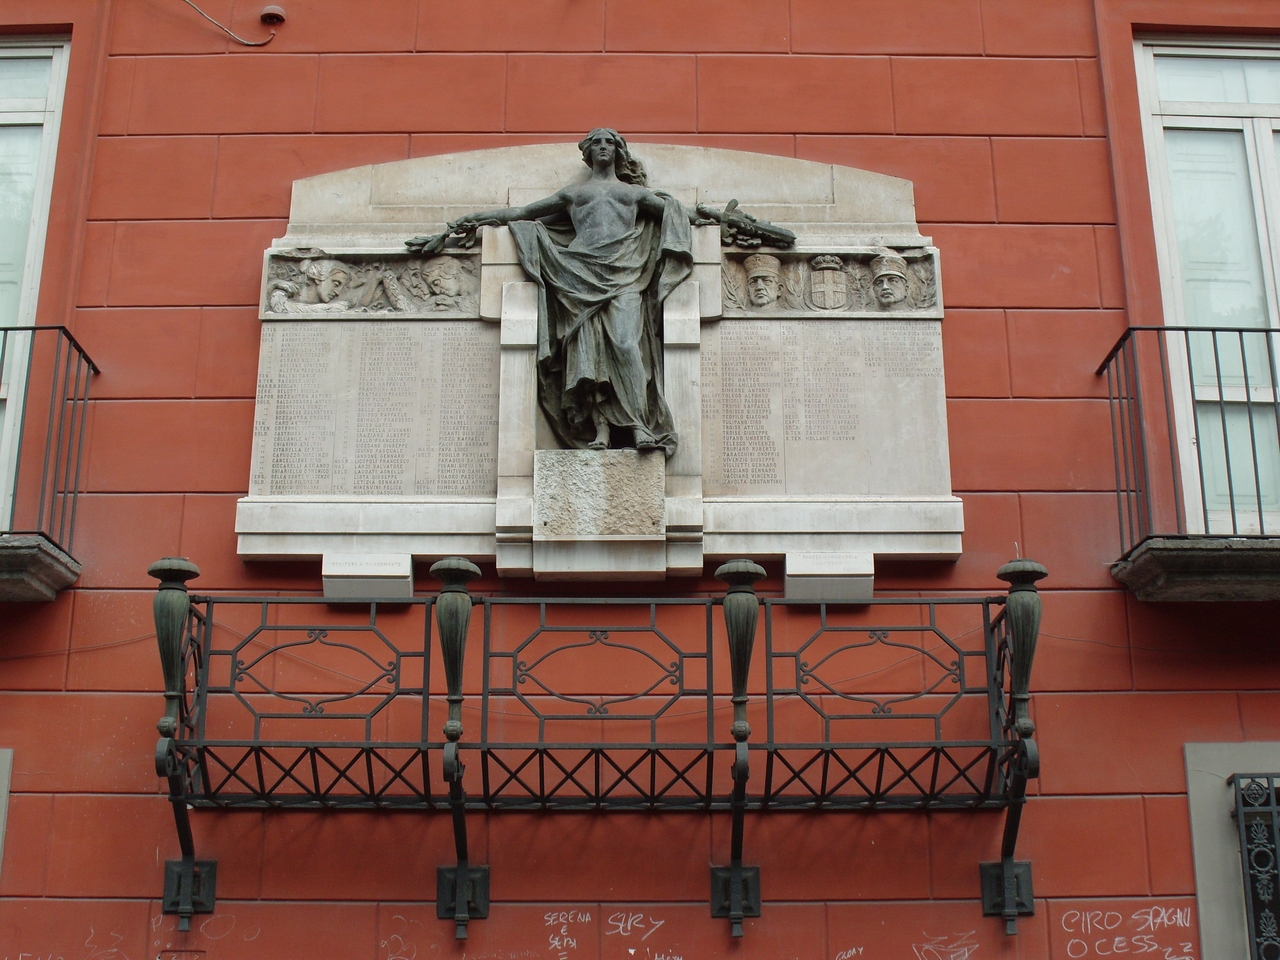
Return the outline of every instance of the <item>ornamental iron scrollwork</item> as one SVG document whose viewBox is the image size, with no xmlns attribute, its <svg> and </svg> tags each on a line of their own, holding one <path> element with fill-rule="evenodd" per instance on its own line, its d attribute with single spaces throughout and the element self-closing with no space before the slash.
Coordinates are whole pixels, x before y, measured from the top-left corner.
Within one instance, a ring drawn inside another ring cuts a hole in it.
<svg viewBox="0 0 1280 960">
<path fill-rule="evenodd" d="M 1277 897 L 1280 869 L 1277 858 L 1277 850 L 1280 840 L 1277 829 L 1280 812 L 1276 791 L 1280 774 L 1237 774 L 1231 778 L 1235 788 L 1237 825 L 1239 832 L 1251 960 L 1280 960 L 1280 924 L 1277 919 Z"/>
<path fill-rule="evenodd" d="M 650 609 L 648 626 L 613 625 L 609 627 L 586 625 L 553 625 L 547 621 L 547 607 L 540 608 L 540 624 L 508 653 L 495 648 L 489 652 L 495 678 L 508 675 L 503 663 L 509 661 L 511 684 L 491 683 L 490 694 L 514 696 L 539 722 L 544 734 L 546 720 L 604 716 L 620 704 L 634 704 L 657 693 L 659 701 L 649 711 L 633 710 L 624 715 L 628 719 L 648 719 L 660 714 L 685 693 L 684 662 L 687 654 L 658 627 L 656 607 Z M 540 668 L 548 672 L 558 662 L 569 668 L 564 679 L 574 670 L 588 672 L 597 683 L 623 683 L 628 690 L 590 697 L 573 694 L 559 687 L 555 680 L 537 674 Z M 607 650 L 616 652 L 614 656 L 598 656 L 599 665 L 611 666 L 615 672 L 606 678 L 592 669 L 591 654 Z M 521 688 L 522 684 L 535 686 L 548 700 L 539 700 Z M 556 644 L 556 638 L 565 636 L 586 638 Z M 569 713 L 556 708 L 556 703 L 576 705 Z M 647 648 L 643 643 L 645 639 L 653 641 Z"/>
<path fill-rule="evenodd" d="M 237 698 L 260 721 L 263 716 L 279 716 L 283 714 L 262 712 L 245 694 L 244 684 L 252 684 L 260 692 L 287 702 L 300 704 L 303 714 L 324 715 L 326 705 L 352 700 L 367 694 L 382 682 L 393 687 L 380 698 L 385 704 L 393 696 L 399 673 L 399 655 L 383 664 L 367 651 L 354 644 L 329 640 L 329 628 L 314 627 L 282 628 L 291 632 L 304 631 L 307 638 L 275 643 L 247 661 L 239 655 L 252 643 L 257 642 L 268 627 L 252 632 L 236 649 L 232 678 L 232 688 Z M 367 661 L 375 672 L 366 679 L 347 673 L 346 677 L 358 684 L 357 688 L 349 692 L 310 697 L 276 689 L 271 682 L 263 680 L 254 672 L 256 668 L 272 668 L 270 672 L 274 675 L 275 660 L 285 651 L 294 650 L 295 654 L 314 644 L 349 652 L 357 659 Z M 394 648 L 376 630 L 366 631 L 376 637 L 395 654 Z"/>
</svg>

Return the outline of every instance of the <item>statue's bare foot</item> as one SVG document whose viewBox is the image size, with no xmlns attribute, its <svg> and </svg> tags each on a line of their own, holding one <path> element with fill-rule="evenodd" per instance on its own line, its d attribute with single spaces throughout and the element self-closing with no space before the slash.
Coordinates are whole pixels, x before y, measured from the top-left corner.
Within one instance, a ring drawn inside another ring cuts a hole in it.
<svg viewBox="0 0 1280 960">
<path fill-rule="evenodd" d="M 659 449 L 660 445 L 652 435 L 646 432 L 637 430 L 635 434 L 635 441 L 637 450 L 644 451 L 649 451 Z"/>
<path fill-rule="evenodd" d="M 608 421 L 601 412 L 597 410 L 593 414 L 593 421 L 597 431 L 595 439 L 588 443 L 588 449 L 599 450 L 603 450 L 608 449 L 610 440 L 610 429 Z"/>
</svg>

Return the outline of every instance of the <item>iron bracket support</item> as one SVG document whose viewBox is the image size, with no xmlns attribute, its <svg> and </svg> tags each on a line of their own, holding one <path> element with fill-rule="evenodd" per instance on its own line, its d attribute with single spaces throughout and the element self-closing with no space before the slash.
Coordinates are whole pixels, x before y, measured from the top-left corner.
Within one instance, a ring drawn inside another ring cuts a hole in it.
<svg viewBox="0 0 1280 960">
<path fill-rule="evenodd" d="M 216 860 L 199 860 L 192 858 L 184 857 L 179 860 L 166 860 L 165 865 L 164 890 L 162 908 L 163 914 L 178 914 L 178 931 L 189 931 L 191 917 L 198 913 L 213 913 L 216 905 Z"/>
<path fill-rule="evenodd" d="M 711 866 L 711 915 L 715 918 L 729 918 L 731 926 L 731 935 L 736 938 L 743 937 L 743 920 L 747 917 L 759 917 L 761 913 L 760 882 L 759 866 L 743 866 L 743 837 L 746 806 L 746 785 L 749 778 L 748 746 L 744 740 L 736 744 L 733 768 L 734 786 L 731 803 L 732 820 L 731 863 L 728 867 Z"/>
<path fill-rule="evenodd" d="M 158 775 L 166 777 L 169 789 L 169 801 L 173 811 L 182 859 L 166 861 L 162 909 L 164 914 L 178 914 L 178 931 L 189 931 L 191 917 L 197 913 L 213 913 L 216 903 L 216 860 L 197 860 L 183 780 L 176 758 L 173 738 L 162 736 L 157 744 L 155 762 Z"/>
<path fill-rule="evenodd" d="M 444 779 L 449 783 L 451 808 L 457 863 L 455 867 L 441 866 L 437 868 L 437 918 L 442 919 L 453 919 L 456 925 L 455 938 L 459 940 L 467 939 L 467 926 L 470 919 L 486 919 L 489 914 L 489 866 L 470 866 L 465 808 L 466 799 L 462 781 L 465 770 L 459 759 L 457 742 L 447 742 L 444 747 L 443 762 Z"/>
<path fill-rule="evenodd" d="M 1028 780 L 1037 778 L 1039 773 L 1039 755 L 1035 741 L 1029 738 L 1018 741 L 1017 753 L 1011 765 L 1008 803 L 1002 841 L 1001 861 L 979 863 L 983 913 L 988 916 L 1001 916 L 1005 921 L 1007 935 L 1015 935 L 1017 931 L 1017 916 L 1034 916 L 1034 898 L 1030 861 L 1016 861 L 1014 857 L 1026 795 Z"/>
</svg>

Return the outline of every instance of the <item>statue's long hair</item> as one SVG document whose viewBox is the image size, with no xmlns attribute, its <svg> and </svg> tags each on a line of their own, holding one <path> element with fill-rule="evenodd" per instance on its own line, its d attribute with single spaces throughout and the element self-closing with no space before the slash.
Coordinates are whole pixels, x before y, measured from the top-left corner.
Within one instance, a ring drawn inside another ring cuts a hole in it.
<svg viewBox="0 0 1280 960">
<path fill-rule="evenodd" d="M 647 174 L 641 162 L 632 156 L 625 140 L 617 131 L 611 128 L 596 128 L 587 134 L 579 143 L 579 148 L 582 153 L 583 160 L 588 166 L 592 165 L 587 152 L 589 143 L 599 134 L 605 135 L 616 147 L 615 166 L 615 173 L 618 179 L 623 182 L 643 186 L 647 185 Z"/>
</svg>

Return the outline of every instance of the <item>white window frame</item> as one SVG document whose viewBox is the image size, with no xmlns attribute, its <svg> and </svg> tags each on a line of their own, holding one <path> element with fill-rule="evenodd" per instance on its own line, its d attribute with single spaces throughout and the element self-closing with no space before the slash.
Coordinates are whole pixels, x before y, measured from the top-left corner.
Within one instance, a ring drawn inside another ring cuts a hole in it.
<svg viewBox="0 0 1280 960">
<path fill-rule="evenodd" d="M 1187 326 L 1164 134 L 1165 129 L 1236 130 L 1243 132 L 1253 195 L 1269 329 L 1280 331 L 1280 163 L 1275 144 L 1276 135 L 1280 133 L 1280 104 L 1161 101 L 1158 95 L 1155 61 L 1156 56 L 1219 59 L 1264 59 L 1280 62 L 1280 43 L 1255 38 L 1146 36 L 1134 40 L 1135 63 L 1165 325 Z M 1231 511 L 1202 510 L 1202 490 L 1196 447 L 1196 400 L 1245 400 L 1245 390 L 1211 389 L 1212 396 L 1202 395 L 1202 387 L 1192 388 L 1185 354 L 1171 346 L 1168 356 L 1174 426 L 1178 444 L 1185 529 L 1189 534 L 1231 533 Z M 1238 534 L 1258 533 L 1257 516 L 1237 509 Z M 1280 510 L 1266 509 L 1263 518 L 1267 535 L 1280 535 Z M 1274 388 L 1255 387 L 1248 399 L 1265 404 L 1275 403 Z M 1280 337 L 1274 339 L 1280 354 Z"/>
<path fill-rule="evenodd" d="M 1248 928 L 1238 827 L 1234 819 L 1235 795 L 1230 778 L 1235 774 L 1280 771 L 1280 743 L 1253 741 L 1222 743 L 1185 743 L 1184 749 L 1197 904 L 1202 957 L 1246 960 L 1250 957 Z"/>
<path fill-rule="evenodd" d="M 7 819 L 11 786 L 14 749 L 10 748 L 0 748 L 0 870 L 3 866 L 4 842 L 7 829 Z"/>
<path fill-rule="evenodd" d="M 42 99 L 0 99 L 0 125 L 39 125 L 42 129 L 40 154 L 36 172 L 31 219 L 15 326 L 35 326 L 38 298 L 45 250 L 56 158 L 65 94 L 71 42 L 68 38 L 35 36 L 0 39 L 0 59 L 24 59 L 48 57 L 51 61 L 48 95 Z M 23 399 L 28 372 L 27 364 L 16 359 L 28 355 L 31 334 L 9 334 L 6 353 L 14 359 L 7 360 L 8 377 L 0 370 L 0 532 L 8 529 L 12 516 Z"/>
</svg>

